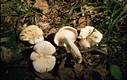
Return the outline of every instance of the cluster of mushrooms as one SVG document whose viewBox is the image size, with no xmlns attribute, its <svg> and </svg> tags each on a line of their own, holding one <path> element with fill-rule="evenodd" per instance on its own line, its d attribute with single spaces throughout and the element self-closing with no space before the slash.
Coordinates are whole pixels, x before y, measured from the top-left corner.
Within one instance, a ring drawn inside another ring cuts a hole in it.
<svg viewBox="0 0 127 80">
<path fill-rule="evenodd" d="M 31 25 L 27 27 L 20 33 L 20 40 L 24 41 L 28 41 L 30 44 L 34 44 L 33 50 L 34 50 L 31 54 L 30 59 L 32 60 L 33 66 L 36 71 L 41 73 L 50 71 L 54 68 L 56 61 L 56 60 L 55 56 L 52 55 L 56 52 L 56 48 L 48 41 L 45 41 L 43 36 L 43 32 L 38 26 L 34 25 Z M 79 49 L 74 42 L 75 42 L 78 37 L 80 40 L 79 42 L 80 46 L 84 48 L 85 49 L 90 48 L 90 47 L 98 44 L 101 40 L 103 36 L 101 32 L 98 31 L 98 30 L 91 26 L 86 26 L 86 27 L 81 29 L 80 32 L 79 37 L 77 31 L 75 28 L 69 26 L 65 26 L 60 29 L 59 30 L 55 35 L 54 39 L 54 43 L 58 46 L 63 46 L 67 49 L 66 50 L 71 52 L 74 57 L 78 58 L 78 63 L 81 63 L 82 61 L 82 56 Z"/>
</svg>

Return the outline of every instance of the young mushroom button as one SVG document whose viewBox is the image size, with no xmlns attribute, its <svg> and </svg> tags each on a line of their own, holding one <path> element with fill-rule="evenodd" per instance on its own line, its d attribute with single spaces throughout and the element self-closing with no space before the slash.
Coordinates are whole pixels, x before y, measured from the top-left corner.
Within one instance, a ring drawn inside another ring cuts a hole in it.
<svg viewBox="0 0 127 80">
<path fill-rule="evenodd" d="M 56 34 L 54 40 L 55 44 L 58 46 L 63 46 L 67 48 L 65 49 L 69 49 L 74 57 L 79 58 L 79 63 L 83 62 L 82 61 L 82 57 L 79 50 L 75 44 L 74 43 L 75 39 L 76 41 L 77 35 L 77 30 L 69 26 L 65 26 L 59 30 Z"/>
<path fill-rule="evenodd" d="M 93 46 L 98 44 L 102 39 L 103 37 L 102 33 L 98 31 L 98 30 L 91 26 L 86 26 L 86 27 L 81 29 L 78 39 L 79 37 L 80 41 L 79 43 L 81 47 L 82 46 L 84 49 L 89 48 Z"/>
<path fill-rule="evenodd" d="M 43 33 L 43 32 L 38 26 L 34 25 L 31 25 L 29 26 L 23 30 L 20 34 L 20 40 L 25 41 L 27 41 L 31 44 L 35 44 L 43 40 L 44 40 Z"/>
</svg>

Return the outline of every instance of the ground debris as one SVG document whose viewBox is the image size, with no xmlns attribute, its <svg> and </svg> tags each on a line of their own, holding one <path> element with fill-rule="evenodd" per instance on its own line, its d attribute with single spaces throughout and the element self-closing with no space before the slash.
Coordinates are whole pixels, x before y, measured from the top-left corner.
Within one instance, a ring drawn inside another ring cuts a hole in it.
<svg viewBox="0 0 127 80">
<path fill-rule="evenodd" d="M 42 9 L 42 13 L 47 14 L 50 10 L 49 9 L 48 2 L 43 0 L 44 1 L 40 0 L 36 0 L 36 4 L 35 2 L 34 6 L 40 9 L 41 11 Z"/>
<path fill-rule="evenodd" d="M 8 62 L 7 63 L 11 61 L 14 54 L 14 52 L 10 49 L 3 46 L 1 46 L 0 49 L 0 60 L 4 62 Z"/>
<path fill-rule="evenodd" d="M 107 69 L 105 65 L 101 65 L 103 66 L 100 66 L 94 69 L 94 71 L 98 72 L 101 76 L 101 78 L 102 80 L 106 79 L 106 78 L 108 74 L 108 73 Z"/>
<path fill-rule="evenodd" d="M 36 77 L 34 78 L 39 80 L 42 79 L 40 80 L 44 79 L 48 79 L 52 80 L 56 78 L 52 75 L 52 74 L 47 72 L 43 73 L 39 73 L 35 72 Z"/>
</svg>

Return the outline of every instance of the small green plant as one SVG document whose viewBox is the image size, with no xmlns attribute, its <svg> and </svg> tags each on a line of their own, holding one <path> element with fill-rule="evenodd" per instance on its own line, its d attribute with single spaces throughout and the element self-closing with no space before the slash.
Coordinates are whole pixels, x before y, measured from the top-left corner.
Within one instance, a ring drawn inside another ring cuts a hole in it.
<svg viewBox="0 0 127 80">
<path fill-rule="evenodd" d="M 111 74 L 114 78 L 118 80 L 122 80 L 122 72 L 120 71 L 120 67 L 116 65 L 110 64 L 110 70 Z"/>
</svg>

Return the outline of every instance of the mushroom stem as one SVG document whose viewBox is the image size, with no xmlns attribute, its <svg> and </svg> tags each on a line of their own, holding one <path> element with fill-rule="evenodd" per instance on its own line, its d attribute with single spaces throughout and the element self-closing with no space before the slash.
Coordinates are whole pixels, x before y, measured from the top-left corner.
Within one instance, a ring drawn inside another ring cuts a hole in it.
<svg viewBox="0 0 127 80">
<path fill-rule="evenodd" d="M 82 57 L 80 52 L 76 45 L 75 45 L 73 41 L 72 41 L 66 37 L 64 39 L 66 45 L 69 49 L 74 57 L 80 58 L 79 59 L 78 63 L 81 63 L 82 61 Z"/>
</svg>

